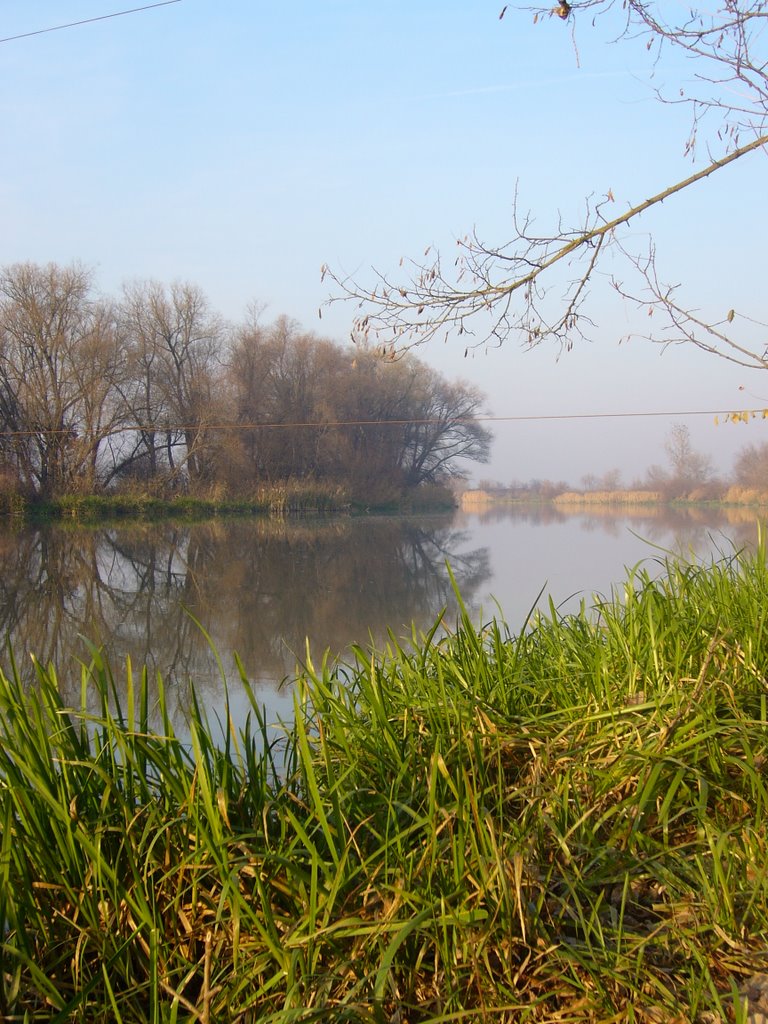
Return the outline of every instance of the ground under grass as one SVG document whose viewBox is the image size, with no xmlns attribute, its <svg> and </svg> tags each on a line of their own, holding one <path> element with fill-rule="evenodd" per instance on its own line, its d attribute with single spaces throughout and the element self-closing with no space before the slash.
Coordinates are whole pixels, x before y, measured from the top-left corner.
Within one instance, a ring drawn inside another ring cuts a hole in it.
<svg viewBox="0 0 768 1024">
<path fill-rule="evenodd" d="M 311 667 L 296 683 L 296 719 L 284 732 L 268 726 L 254 701 L 252 718 L 219 744 L 193 694 L 187 741 L 174 736 L 160 684 L 126 670 L 114 678 L 97 654 L 82 672 L 80 701 L 66 702 L 54 669 L 38 666 L 34 687 L 13 667 L 0 678 L 0 1019 L 7 1021 L 243 1022 L 368 1021 L 383 1024 L 460 1021 L 684 1021 L 753 1020 L 768 956 L 768 574 L 764 551 L 704 568 L 673 562 L 632 571 L 616 593 L 564 618 L 553 609 L 513 636 L 497 621 L 479 631 L 465 617 L 447 637 L 440 632 L 377 652 L 359 650 L 359 668 Z M 753 1003 L 739 996 L 752 979 Z"/>
</svg>

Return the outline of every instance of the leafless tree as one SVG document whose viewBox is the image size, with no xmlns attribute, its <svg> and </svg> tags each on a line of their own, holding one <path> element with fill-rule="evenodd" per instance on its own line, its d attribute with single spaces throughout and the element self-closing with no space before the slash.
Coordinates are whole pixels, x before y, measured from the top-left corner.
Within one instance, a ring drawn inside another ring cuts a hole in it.
<svg viewBox="0 0 768 1024">
<path fill-rule="evenodd" d="M 458 471 L 459 460 L 488 461 L 491 435 L 478 419 L 484 396 L 466 383 L 450 382 L 411 355 L 394 362 L 365 344 L 353 350 L 301 331 L 296 323 L 282 317 L 269 327 L 254 323 L 239 331 L 231 349 L 229 379 L 239 426 L 237 436 L 244 450 L 251 480 L 313 477 L 350 483 L 356 495 L 375 501 L 427 483 L 444 482 Z"/>
<path fill-rule="evenodd" d="M 328 443 L 334 445 L 342 466 L 352 468 L 361 488 L 368 493 L 376 492 L 378 480 L 397 490 L 414 488 L 426 483 L 444 483 L 462 471 L 462 461 L 488 462 L 492 436 L 480 420 L 484 397 L 478 390 L 461 381 L 449 382 L 439 373 L 410 354 L 394 362 L 372 347 L 362 344 L 353 352 L 347 352 L 333 393 L 336 416 L 350 424 L 327 436 Z"/>
<path fill-rule="evenodd" d="M 615 467 L 606 471 L 598 480 L 596 489 L 608 491 L 614 491 L 620 489 L 622 485 L 622 474 L 619 468 Z"/>
<path fill-rule="evenodd" d="M 750 444 L 742 449 L 736 459 L 734 467 L 734 475 L 736 483 L 743 487 L 768 490 L 768 443 L 764 442 L 758 445 Z"/>
<path fill-rule="evenodd" d="M 229 366 L 229 388 L 234 397 L 239 440 L 244 452 L 251 477 L 256 480 L 298 478 L 327 474 L 327 465 L 323 465 L 319 452 L 325 431 L 324 422 L 330 418 L 328 402 L 331 397 L 341 358 L 338 346 L 301 329 L 297 322 L 282 315 L 273 324 L 265 325 L 253 318 L 237 331 L 230 351 Z"/>
<path fill-rule="evenodd" d="M 215 453 L 216 443 L 209 428 L 215 416 L 216 366 L 224 339 L 224 325 L 211 310 L 201 290 L 192 284 L 174 283 L 169 287 L 154 281 L 126 285 L 120 315 L 121 326 L 128 340 L 131 379 L 123 394 L 131 414 L 135 440 L 134 448 L 123 461 L 125 467 L 143 465 L 147 476 L 155 479 L 161 466 L 172 478 L 186 477 L 192 484 L 207 480 Z"/>
<path fill-rule="evenodd" d="M 665 343 L 684 341 L 743 366 L 768 368 L 766 325 L 733 308 L 712 320 L 681 298 L 679 288 L 665 281 L 659 271 L 653 242 L 645 253 L 631 252 L 621 231 L 650 210 L 750 154 L 766 154 L 768 114 L 768 0 L 716 0 L 708 6 L 666 5 L 654 0 L 559 0 L 553 8 L 523 8 L 537 20 L 552 16 L 587 28 L 603 21 L 614 28 L 616 42 L 643 36 L 652 61 L 671 47 L 695 61 L 696 73 L 691 92 L 672 96 L 656 93 L 662 102 L 689 104 L 692 120 L 685 151 L 707 150 L 707 164 L 682 180 L 616 214 L 613 192 L 586 200 L 583 216 L 571 225 L 558 219 L 549 231 L 535 232 L 532 217 L 521 210 L 515 196 L 513 237 L 496 245 L 472 233 L 458 240 L 457 252 L 448 257 L 428 249 L 422 258 L 404 262 L 396 273 L 373 271 L 368 281 L 325 267 L 321 270 L 335 285 L 330 301 L 351 299 L 356 305 L 355 331 L 391 352 L 440 335 L 463 335 L 468 346 L 489 342 L 500 344 L 512 338 L 529 347 L 550 340 L 567 349 L 594 328 L 586 303 L 595 274 L 608 249 L 626 256 L 628 279 L 612 277 L 616 290 L 653 313 L 660 332 L 652 337 Z"/>
<path fill-rule="evenodd" d="M 79 266 L 64 267 L 26 263 L 3 268 L 0 272 L 0 420 L 2 455 L 7 465 L 13 466 L 22 486 L 45 498 L 66 491 L 93 491 L 99 483 L 100 459 L 104 446 L 121 424 L 122 412 L 114 391 L 122 379 L 125 360 L 112 306 L 92 297 L 90 273 Z"/>
<path fill-rule="evenodd" d="M 671 428 L 666 438 L 664 447 L 668 458 L 669 470 L 656 464 L 650 466 L 640 486 L 660 493 L 669 499 L 688 497 L 706 487 L 714 493 L 720 485 L 713 478 L 713 466 L 711 457 L 693 448 L 688 427 L 681 423 L 676 423 Z"/>
<path fill-rule="evenodd" d="M 671 467 L 674 480 L 689 490 L 698 485 L 705 483 L 711 478 L 713 470 L 711 458 L 707 455 L 697 451 L 693 447 L 688 426 L 678 423 L 672 426 L 665 444 L 665 448 Z"/>
</svg>

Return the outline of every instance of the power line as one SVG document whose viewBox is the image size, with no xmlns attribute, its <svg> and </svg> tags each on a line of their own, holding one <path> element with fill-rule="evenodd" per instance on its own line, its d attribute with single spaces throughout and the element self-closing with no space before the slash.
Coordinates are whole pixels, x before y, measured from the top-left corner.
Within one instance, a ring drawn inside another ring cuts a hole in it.
<svg viewBox="0 0 768 1024">
<path fill-rule="evenodd" d="M 492 415 L 448 418 L 422 418 L 275 422 L 261 421 L 234 423 L 160 424 L 126 424 L 106 432 L 104 436 L 132 432 L 177 433 L 197 431 L 224 431 L 235 432 L 248 430 L 315 429 L 378 426 L 419 426 L 488 423 L 565 421 L 631 418 L 648 418 L 706 416 L 718 417 L 722 416 L 734 422 L 746 422 L 751 418 L 760 417 L 768 420 L 768 408 L 754 409 L 683 410 L 665 411 L 644 411 L 601 413 L 543 414 L 499 416 Z M 48 435 L 72 435 L 73 428 L 26 430 L 5 430 L 0 427 L 0 438 Z"/>
<path fill-rule="evenodd" d="M 141 12 L 181 2 L 181 0 L 160 0 L 157 2 L 139 7 L 81 20 L 23 33 L 0 39 L 0 43 L 4 43 L 60 30 L 106 20 L 133 13 Z"/>
</svg>

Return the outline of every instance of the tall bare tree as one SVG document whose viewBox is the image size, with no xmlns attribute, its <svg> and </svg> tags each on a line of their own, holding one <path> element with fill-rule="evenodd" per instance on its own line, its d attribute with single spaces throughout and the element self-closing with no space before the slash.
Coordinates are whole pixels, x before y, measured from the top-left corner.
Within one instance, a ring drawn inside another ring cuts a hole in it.
<svg viewBox="0 0 768 1024">
<path fill-rule="evenodd" d="M 531 217 L 514 205 L 513 237 L 494 242 L 469 233 L 447 259 L 431 250 L 393 273 L 373 271 L 367 280 L 323 267 L 336 286 L 330 300 L 351 299 L 357 304 L 356 331 L 380 344 L 397 348 L 419 343 L 436 335 L 456 333 L 469 345 L 490 341 L 502 343 L 511 338 L 531 347 L 550 339 L 566 349 L 593 329 L 587 306 L 592 279 L 609 249 L 625 256 L 627 275 L 612 279 L 619 292 L 648 310 L 664 314 L 653 319 L 661 327 L 654 340 L 687 342 L 742 366 L 768 368 L 767 326 L 748 312 L 728 308 L 711 320 L 694 309 L 660 273 L 653 242 L 645 253 L 629 249 L 623 230 L 647 212 L 747 156 L 766 156 L 768 115 L 768 2 L 764 0 L 716 0 L 710 5 L 675 5 L 652 0 L 560 0 L 552 7 L 521 7 L 540 22 L 551 17 L 590 29 L 606 21 L 617 43 L 644 36 L 651 62 L 671 47 L 693 61 L 697 72 L 689 92 L 671 97 L 658 92 L 661 102 L 689 104 L 692 117 L 686 152 L 707 151 L 707 163 L 690 175 L 615 215 L 613 192 L 586 201 L 584 217 L 569 224 L 557 218 L 549 231 L 534 231 Z"/>
<path fill-rule="evenodd" d="M 711 477 L 713 472 L 712 460 L 709 456 L 694 449 L 690 436 L 690 431 L 686 425 L 679 423 L 673 425 L 666 440 L 665 447 L 672 471 L 673 480 L 684 489 L 689 490 L 708 481 Z"/>
<path fill-rule="evenodd" d="M 748 445 L 739 452 L 734 465 L 734 476 L 736 481 L 740 486 L 764 490 L 768 489 L 768 441 L 756 445 L 752 444 Z"/>
<path fill-rule="evenodd" d="M 351 361 L 354 373 L 350 374 L 346 402 L 349 418 L 361 421 L 351 436 L 355 455 L 371 471 L 377 467 L 407 488 L 441 481 L 461 471 L 460 459 L 485 463 L 489 458 L 491 437 L 478 418 L 482 410 L 483 396 L 476 388 L 462 382 L 449 382 L 437 372 L 410 354 L 394 362 L 373 348 L 363 346 Z"/>
<path fill-rule="evenodd" d="M 202 290 L 191 284 L 175 283 L 169 287 L 150 280 L 126 286 L 120 310 L 120 323 L 128 341 L 131 378 L 124 392 L 126 404 L 131 413 L 135 444 L 124 460 L 125 468 L 143 466 L 146 476 L 156 478 L 161 466 L 173 477 L 198 483 L 210 478 L 217 442 L 210 429 L 216 408 L 217 367 L 224 338 L 224 324 L 211 310 Z"/>
<path fill-rule="evenodd" d="M 229 369 L 230 386 L 233 392 L 240 439 L 255 479 L 280 479 L 318 475 L 321 471 L 318 460 L 318 446 L 323 429 L 322 405 L 329 388 L 327 363 L 335 359 L 336 347 L 331 343 L 301 330 L 299 324 L 287 317 L 279 317 L 272 325 L 263 325 L 253 319 L 238 331 L 230 352 Z"/>
<path fill-rule="evenodd" d="M 491 436 L 478 419 L 483 399 L 480 393 L 465 383 L 448 383 L 441 375 L 412 356 L 392 362 L 370 347 L 350 349 L 301 331 L 296 323 L 282 317 L 269 327 L 252 323 L 237 334 L 230 356 L 230 386 L 235 394 L 240 440 L 247 457 L 251 479 L 314 478 L 350 482 L 356 494 L 373 501 L 428 482 L 441 482 L 459 471 L 460 460 L 487 461 Z"/>
<path fill-rule="evenodd" d="M 115 395 L 125 369 L 121 340 L 111 305 L 92 298 L 90 273 L 79 266 L 64 267 L 23 263 L 0 269 L 0 414 L 2 455 L 7 465 L 12 465 L 22 486 L 45 498 L 71 490 L 93 491 L 98 485 L 102 468 L 99 461 L 105 445 L 121 424 L 122 411 Z"/>
</svg>

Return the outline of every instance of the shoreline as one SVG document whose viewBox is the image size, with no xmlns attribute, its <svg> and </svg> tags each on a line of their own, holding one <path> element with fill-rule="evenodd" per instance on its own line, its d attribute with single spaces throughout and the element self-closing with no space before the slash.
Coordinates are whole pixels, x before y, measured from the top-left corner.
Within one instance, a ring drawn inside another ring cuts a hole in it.
<svg viewBox="0 0 768 1024">
<path fill-rule="evenodd" d="M 659 492 L 636 489 L 627 490 L 582 492 L 568 491 L 550 496 L 508 496 L 480 490 L 466 490 L 459 496 L 460 506 L 466 510 L 510 506 L 551 506 L 559 508 L 584 507 L 625 507 L 632 508 L 655 507 L 686 508 L 707 507 L 717 508 L 742 507 L 768 508 L 768 491 L 732 487 L 717 497 L 686 496 L 680 497 L 666 497 Z"/>
<path fill-rule="evenodd" d="M 180 496 L 172 498 L 158 498 L 146 495 L 110 495 L 68 496 L 48 501 L 27 501 L 17 497 L 0 499 L 0 520 L 34 523 L 56 522 L 147 521 L 181 520 L 186 521 L 201 521 L 218 518 L 266 517 L 271 518 L 333 515 L 400 514 L 449 511 L 459 506 L 451 494 L 410 494 L 397 501 L 367 503 L 344 495 L 320 495 L 310 490 L 274 488 L 251 497 L 241 498 Z"/>
</svg>

